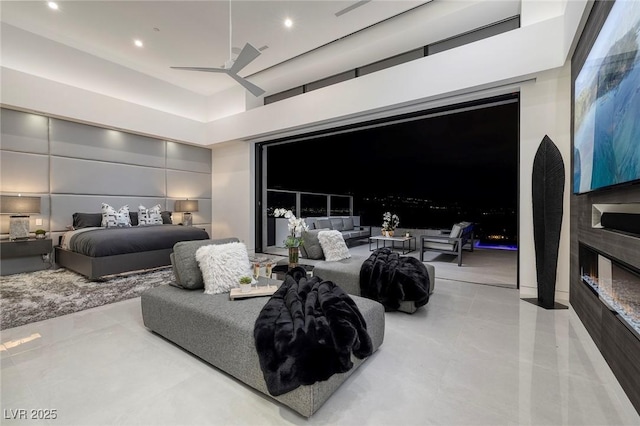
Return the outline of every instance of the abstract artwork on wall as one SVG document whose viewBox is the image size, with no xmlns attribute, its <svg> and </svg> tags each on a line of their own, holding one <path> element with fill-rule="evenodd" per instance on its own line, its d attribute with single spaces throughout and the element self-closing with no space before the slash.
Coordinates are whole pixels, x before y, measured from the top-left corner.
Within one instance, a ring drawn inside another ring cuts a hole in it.
<svg viewBox="0 0 640 426">
<path fill-rule="evenodd" d="M 574 126 L 574 176 L 573 193 L 580 193 L 640 179 L 640 90 L 640 1 L 616 1 L 612 8 L 575 81 Z"/>
</svg>

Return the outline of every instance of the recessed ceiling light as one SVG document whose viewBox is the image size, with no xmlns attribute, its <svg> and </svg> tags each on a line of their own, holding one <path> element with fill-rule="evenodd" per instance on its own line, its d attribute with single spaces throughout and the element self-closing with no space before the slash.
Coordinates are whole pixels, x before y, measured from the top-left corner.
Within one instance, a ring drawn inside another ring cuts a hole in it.
<svg viewBox="0 0 640 426">
<path fill-rule="evenodd" d="M 290 28 L 292 27 L 293 23 L 291 19 L 290 18 L 286 18 L 284 22 L 285 27 Z"/>
<path fill-rule="evenodd" d="M 135 46 L 140 47 L 140 48 L 144 46 L 142 41 L 138 39 L 134 40 L 134 42 Z"/>
<path fill-rule="evenodd" d="M 54 10 L 58 10 L 59 8 L 58 4 L 54 2 L 48 2 L 48 7 Z"/>
</svg>

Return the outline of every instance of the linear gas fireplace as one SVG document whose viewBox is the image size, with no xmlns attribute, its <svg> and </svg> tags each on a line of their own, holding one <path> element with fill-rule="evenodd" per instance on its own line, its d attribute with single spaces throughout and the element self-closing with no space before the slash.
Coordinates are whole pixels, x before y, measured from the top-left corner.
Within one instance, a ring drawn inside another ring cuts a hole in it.
<svg viewBox="0 0 640 426">
<path fill-rule="evenodd" d="M 640 339 L 640 271 L 612 259 L 581 243 L 579 249 L 579 260 L 582 282 L 590 287 L 593 292 L 597 294 L 600 300 L 612 311 L 619 315 Z"/>
</svg>

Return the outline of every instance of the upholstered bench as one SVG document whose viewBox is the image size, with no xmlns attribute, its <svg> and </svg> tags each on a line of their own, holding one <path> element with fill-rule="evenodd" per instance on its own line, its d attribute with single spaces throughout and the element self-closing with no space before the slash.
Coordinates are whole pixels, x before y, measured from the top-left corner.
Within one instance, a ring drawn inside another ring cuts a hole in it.
<svg viewBox="0 0 640 426">
<path fill-rule="evenodd" d="M 300 259 L 301 263 L 308 264 L 314 266 L 313 272 L 314 276 L 318 276 L 325 280 L 331 281 L 337 284 L 347 293 L 353 295 L 360 296 L 360 270 L 365 260 L 367 260 L 368 256 L 354 256 L 343 260 L 330 262 L 322 260 Z M 433 294 L 435 283 L 435 269 L 433 265 L 424 263 L 428 273 L 430 285 L 429 294 Z M 417 309 L 415 305 L 412 301 L 402 301 L 398 310 L 407 313 L 414 313 Z M 286 263 L 285 259 L 282 263 Z"/>
<path fill-rule="evenodd" d="M 348 372 L 334 375 L 325 381 L 306 386 L 302 386 L 288 393 L 274 397 L 268 393 L 255 346 L 253 334 L 255 320 L 269 298 L 261 297 L 231 301 L 228 293 L 213 295 L 204 294 L 202 290 L 186 290 L 166 285 L 147 290 L 141 297 L 143 319 L 145 326 L 223 371 L 307 417 L 311 416 L 366 359 L 362 360 L 352 357 L 354 365 Z M 371 300 L 352 296 L 366 321 L 368 331 L 372 339 L 374 351 L 382 344 L 384 337 L 385 321 L 383 305 Z"/>
</svg>

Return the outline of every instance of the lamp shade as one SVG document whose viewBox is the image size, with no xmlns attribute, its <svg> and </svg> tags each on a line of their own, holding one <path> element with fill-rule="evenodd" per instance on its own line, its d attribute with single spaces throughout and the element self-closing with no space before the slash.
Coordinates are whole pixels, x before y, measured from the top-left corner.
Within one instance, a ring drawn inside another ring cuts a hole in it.
<svg viewBox="0 0 640 426">
<path fill-rule="evenodd" d="M 27 214 L 40 214 L 41 201 L 41 197 L 25 196 L 1 196 L 0 201 L 0 214 L 22 215 Z"/>
<path fill-rule="evenodd" d="M 178 200 L 176 201 L 175 202 L 174 211 L 177 212 L 197 212 L 198 210 L 198 200 Z"/>
</svg>

